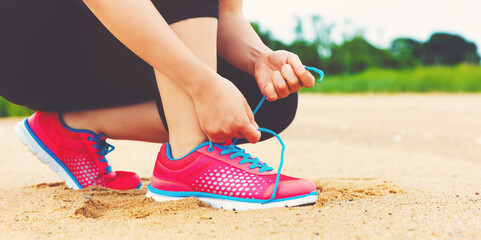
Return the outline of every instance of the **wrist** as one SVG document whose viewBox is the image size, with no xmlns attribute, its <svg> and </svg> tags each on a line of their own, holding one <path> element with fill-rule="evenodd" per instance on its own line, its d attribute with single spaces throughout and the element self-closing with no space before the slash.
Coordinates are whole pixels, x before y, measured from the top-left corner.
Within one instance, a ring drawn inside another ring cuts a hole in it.
<svg viewBox="0 0 481 240">
<path fill-rule="evenodd" d="M 215 88 L 218 84 L 219 79 L 219 75 L 212 69 L 207 66 L 205 66 L 190 72 L 189 76 L 191 83 L 184 89 L 192 99 L 198 98 L 207 93 L 207 94 L 212 91 L 205 91 Z"/>
<path fill-rule="evenodd" d="M 273 53 L 273 50 L 272 50 L 266 46 L 264 48 L 260 49 L 254 49 L 250 54 L 250 59 L 251 59 L 249 68 L 248 73 L 254 76 L 256 67 L 256 64 L 264 59 L 268 56 Z"/>
</svg>

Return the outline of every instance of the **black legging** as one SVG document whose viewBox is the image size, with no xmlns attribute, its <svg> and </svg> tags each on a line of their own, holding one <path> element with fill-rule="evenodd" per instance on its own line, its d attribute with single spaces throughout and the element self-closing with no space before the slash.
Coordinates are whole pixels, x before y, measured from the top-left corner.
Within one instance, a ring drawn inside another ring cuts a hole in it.
<svg viewBox="0 0 481 240">
<path fill-rule="evenodd" d="M 102 25 L 81 0 L 0 0 L 0 95 L 12 102 L 36 110 L 62 112 L 105 108 L 139 103 L 156 100 L 160 116 L 167 129 L 167 125 L 153 70 L 151 66 L 138 57 L 121 43 Z M 203 1 L 199 0 L 153 0 L 154 4 L 169 24 L 193 17 L 218 17 L 218 0 Z M 297 108 L 297 94 L 292 94 L 287 98 L 272 102 L 266 102 L 255 117 L 259 125 L 279 133 L 293 121 Z M 262 97 L 262 95 L 254 78 L 219 58 L 218 63 L 218 73 L 233 82 L 243 94 L 253 109 Z M 263 135 L 262 140 L 271 136 Z"/>
</svg>

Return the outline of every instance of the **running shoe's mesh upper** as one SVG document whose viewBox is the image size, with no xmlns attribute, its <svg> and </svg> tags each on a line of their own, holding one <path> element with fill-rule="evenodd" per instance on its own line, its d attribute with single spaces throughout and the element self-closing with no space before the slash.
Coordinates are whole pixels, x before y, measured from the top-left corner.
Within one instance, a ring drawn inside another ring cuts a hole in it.
<svg viewBox="0 0 481 240">
<path fill-rule="evenodd" d="M 64 154 L 62 158 L 63 162 L 83 187 L 84 186 L 97 185 L 104 186 L 108 183 L 110 179 L 102 177 L 102 173 L 100 168 L 98 168 L 96 164 L 93 160 L 91 154 Z"/>
<path fill-rule="evenodd" d="M 230 196 L 248 198 L 254 198 L 258 199 L 263 197 L 262 195 L 271 184 L 275 182 L 275 176 L 266 176 L 256 175 L 239 169 L 226 166 L 214 166 L 202 174 L 200 174 L 197 180 L 190 185 L 197 191 Z"/>
</svg>

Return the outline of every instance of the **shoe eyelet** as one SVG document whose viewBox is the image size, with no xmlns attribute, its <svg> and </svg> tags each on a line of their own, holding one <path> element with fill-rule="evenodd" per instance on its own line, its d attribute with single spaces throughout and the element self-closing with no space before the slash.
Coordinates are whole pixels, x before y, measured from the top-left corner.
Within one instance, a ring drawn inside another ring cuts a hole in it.
<svg viewBox="0 0 481 240">
<path fill-rule="evenodd" d="M 209 147 L 208 150 L 209 152 L 213 152 L 214 150 L 214 148 L 213 147 Z"/>
<path fill-rule="evenodd" d="M 94 140 L 89 136 L 87 136 L 87 140 L 89 141 Z"/>
</svg>

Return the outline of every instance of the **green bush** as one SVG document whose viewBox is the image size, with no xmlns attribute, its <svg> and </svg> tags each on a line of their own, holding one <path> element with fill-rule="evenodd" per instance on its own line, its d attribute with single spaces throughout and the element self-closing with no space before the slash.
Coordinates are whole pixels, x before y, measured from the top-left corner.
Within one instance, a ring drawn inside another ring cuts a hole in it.
<svg viewBox="0 0 481 240">
<path fill-rule="evenodd" d="M 24 107 L 17 105 L 14 104 L 0 97 L 0 117 L 22 116 L 27 116 L 33 113 L 34 111 Z"/>
</svg>

